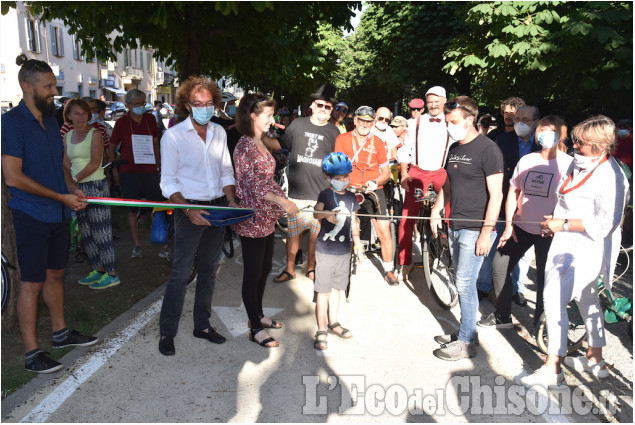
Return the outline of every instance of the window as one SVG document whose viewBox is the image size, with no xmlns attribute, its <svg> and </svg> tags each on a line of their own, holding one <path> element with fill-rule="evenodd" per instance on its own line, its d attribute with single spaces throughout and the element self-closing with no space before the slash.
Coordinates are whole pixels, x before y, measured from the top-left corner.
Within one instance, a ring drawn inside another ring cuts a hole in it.
<svg viewBox="0 0 635 425">
<path fill-rule="evenodd" d="M 142 71 L 143 69 L 143 52 L 139 52 L 139 67 Z"/>
<path fill-rule="evenodd" d="M 78 60 L 82 60 L 83 59 L 81 49 L 81 41 L 79 40 L 78 39 L 76 35 L 72 35 L 73 49 L 73 55 L 74 59 Z"/>
<path fill-rule="evenodd" d="M 126 48 L 123 53 L 124 53 L 124 67 L 128 67 L 129 65 L 129 56 L 130 52 L 129 49 Z"/>
<path fill-rule="evenodd" d="M 95 61 L 95 52 L 93 49 L 93 57 L 89 59 L 87 55 L 86 58 L 86 62 L 89 63 L 94 63 Z"/>
<path fill-rule="evenodd" d="M 64 57 L 64 50 L 63 39 L 62 28 L 54 26 L 50 26 L 51 40 L 51 44 L 52 54 L 59 57 Z"/>
<path fill-rule="evenodd" d="M 27 42 L 29 50 L 33 52 L 41 52 L 41 48 L 42 44 L 40 31 L 39 28 L 39 22 L 32 20 L 26 20 L 27 30 Z"/>
<path fill-rule="evenodd" d="M 94 99 L 98 98 L 97 97 L 96 90 L 89 90 L 89 97 L 93 98 Z"/>
<path fill-rule="evenodd" d="M 148 52 L 146 57 L 147 61 L 147 70 L 148 72 L 151 71 L 151 54 L 149 53 Z"/>
</svg>

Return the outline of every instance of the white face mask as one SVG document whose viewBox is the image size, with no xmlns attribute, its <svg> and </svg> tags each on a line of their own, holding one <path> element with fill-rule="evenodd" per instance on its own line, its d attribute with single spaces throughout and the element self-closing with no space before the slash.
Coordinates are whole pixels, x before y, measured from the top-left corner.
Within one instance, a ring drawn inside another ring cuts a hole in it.
<svg viewBox="0 0 635 425">
<path fill-rule="evenodd" d="M 447 129 L 449 135 L 454 141 L 459 142 L 463 140 L 464 140 L 467 135 L 468 131 L 468 127 L 464 127 L 463 124 L 454 125 L 450 124 L 448 124 Z"/>
<path fill-rule="evenodd" d="M 559 136 L 558 132 L 550 131 L 543 131 L 538 134 L 537 139 L 540 145 L 545 148 L 549 149 L 557 145 Z"/>
<path fill-rule="evenodd" d="M 385 131 L 387 128 L 387 124 L 384 122 L 378 122 L 374 125 L 381 131 Z"/>
<path fill-rule="evenodd" d="M 332 186 L 335 191 L 341 191 L 345 190 L 349 183 L 350 178 L 348 178 L 344 181 L 342 181 L 331 178 L 330 182 Z"/>
<path fill-rule="evenodd" d="M 524 138 L 525 137 L 529 136 L 533 131 L 533 127 L 521 122 L 514 124 L 514 129 L 517 135 Z"/>
<path fill-rule="evenodd" d="M 594 165 L 593 162 L 597 160 L 601 157 L 601 155 L 593 157 L 588 156 L 584 156 L 577 153 L 574 153 L 574 161 L 573 161 L 575 166 L 581 169 L 585 169 L 585 170 L 589 169 Z"/>
</svg>

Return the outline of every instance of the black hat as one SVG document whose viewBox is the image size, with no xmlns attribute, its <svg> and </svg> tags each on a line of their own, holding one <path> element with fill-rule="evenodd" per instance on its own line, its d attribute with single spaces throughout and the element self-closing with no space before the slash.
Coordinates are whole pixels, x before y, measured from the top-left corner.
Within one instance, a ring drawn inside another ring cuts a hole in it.
<svg viewBox="0 0 635 425">
<path fill-rule="evenodd" d="M 338 102 L 335 98 L 335 90 L 336 90 L 334 86 L 330 84 L 323 84 L 318 88 L 316 92 L 310 95 L 311 98 L 315 100 L 324 100 L 329 102 L 334 105 Z"/>
</svg>

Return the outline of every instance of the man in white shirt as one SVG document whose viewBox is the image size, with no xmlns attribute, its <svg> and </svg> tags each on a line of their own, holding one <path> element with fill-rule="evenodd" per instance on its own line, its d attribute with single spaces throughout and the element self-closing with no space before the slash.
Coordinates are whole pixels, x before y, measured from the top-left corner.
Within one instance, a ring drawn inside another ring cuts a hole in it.
<svg viewBox="0 0 635 425">
<path fill-rule="evenodd" d="M 235 198 L 235 184 L 233 170 L 226 139 L 226 133 L 220 125 L 210 122 L 215 107 L 220 107 L 221 94 L 217 86 L 209 79 L 193 76 L 181 84 L 177 94 L 177 110 L 182 111 L 187 110 L 189 117 L 166 131 L 161 143 L 162 165 L 160 186 L 164 196 L 177 203 L 238 207 Z M 205 210 L 193 209 L 176 209 L 174 213 L 174 254 L 171 274 L 167 284 L 160 317 L 160 334 L 159 351 L 164 355 L 175 355 L 174 341 L 183 307 L 187 279 L 196 255 L 198 255 L 197 269 L 198 273 L 194 309 L 194 336 L 219 344 L 225 342 L 225 338 L 219 334 L 210 326 L 211 306 L 216 274 L 224 233 L 219 227 L 212 226 L 204 216 Z"/>
<path fill-rule="evenodd" d="M 419 215 L 420 204 L 415 200 L 414 194 L 417 187 L 426 192 L 430 182 L 434 185 L 435 191 L 440 192 L 446 178 L 446 172 L 444 167 L 447 156 L 448 149 L 454 141 L 448 136 L 443 108 L 446 101 L 446 92 L 444 88 L 439 86 L 434 86 L 426 92 L 426 104 L 429 112 L 416 118 L 409 122 L 406 138 L 400 151 L 398 159 L 401 171 L 401 184 L 405 191 L 404 203 L 402 215 L 410 217 Z M 402 218 L 399 230 L 399 263 L 402 267 L 402 276 L 405 280 L 412 269 L 412 236 L 415 220 Z"/>
</svg>

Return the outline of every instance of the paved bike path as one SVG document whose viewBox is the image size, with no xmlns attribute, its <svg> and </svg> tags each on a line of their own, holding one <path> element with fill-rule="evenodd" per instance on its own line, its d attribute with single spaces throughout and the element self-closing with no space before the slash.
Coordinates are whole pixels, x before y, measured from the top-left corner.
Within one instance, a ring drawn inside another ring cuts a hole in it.
<svg viewBox="0 0 635 425">
<path fill-rule="evenodd" d="M 397 288 L 386 285 L 372 260 L 360 267 L 353 281 L 351 302 L 341 304 L 340 321 L 354 333 L 354 339 L 345 340 L 329 334 L 329 349 L 323 353 L 314 350 L 312 344 L 315 327 L 312 282 L 296 267 L 296 280 L 281 284 L 269 283 L 264 302 L 267 312 L 284 323 L 284 329 L 270 331 L 282 346 L 268 350 L 248 341 L 246 319 L 241 298 L 242 265 L 239 246 L 235 258 L 222 260 L 217 279 L 212 324 L 229 339 L 224 345 L 215 345 L 192 336 L 192 309 L 195 284 L 189 288 L 178 335 L 175 339 L 177 355 L 165 358 L 158 351 L 158 316 L 163 288 L 155 292 L 156 299 L 149 299 L 102 332 L 106 338 L 92 349 L 75 349 L 61 361 L 69 366 L 33 393 L 25 394 L 46 381 L 47 377 L 39 377 L 5 403 L 14 403 L 17 397 L 22 397 L 21 404 L 2 415 L 5 422 L 389 422 L 506 422 L 597 421 L 594 415 L 562 415 L 548 409 L 525 407 L 524 389 L 519 409 L 514 376 L 539 366 L 540 360 L 515 332 L 479 332 L 480 346 L 477 358 L 446 362 L 435 358 L 431 351 L 438 347 L 432 337 L 458 327 L 458 306 L 450 312 L 438 307 L 423 284 L 422 269 L 413 271 L 414 286 L 401 283 Z M 284 243 L 277 236 L 274 259 L 284 258 Z M 282 265 L 278 260 L 271 275 L 277 274 Z M 532 393 L 537 404 L 546 399 Z"/>
</svg>

